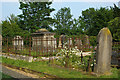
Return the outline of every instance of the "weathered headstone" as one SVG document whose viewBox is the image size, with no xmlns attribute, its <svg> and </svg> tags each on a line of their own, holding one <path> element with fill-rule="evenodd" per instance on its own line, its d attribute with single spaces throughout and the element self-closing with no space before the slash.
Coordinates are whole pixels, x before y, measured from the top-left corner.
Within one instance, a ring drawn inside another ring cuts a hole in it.
<svg viewBox="0 0 120 80">
<path fill-rule="evenodd" d="M 0 54 L 2 51 L 2 35 L 0 35 Z"/>
<path fill-rule="evenodd" d="M 90 43 L 88 35 L 85 35 L 84 40 L 85 40 L 84 44 L 87 45 L 91 44 Z"/>
<path fill-rule="evenodd" d="M 59 38 L 59 43 L 58 47 L 61 48 L 62 46 L 62 36 L 63 36 L 62 34 Z"/>
<path fill-rule="evenodd" d="M 76 48 L 81 49 L 82 45 L 82 40 L 78 38 L 76 39 L 75 40 L 75 44 Z"/>
<path fill-rule="evenodd" d="M 67 44 L 69 48 L 73 46 L 73 43 L 72 38 L 68 38 L 67 43 Z"/>
<path fill-rule="evenodd" d="M 17 36 L 16 37 L 15 36 L 13 41 L 14 49 L 15 50 L 22 50 L 23 49 L 24 41 L 23 43 L 23 38 L 21 36 Z"/>
<path fill-rule="evenodd" d="M 66 35 L 61 35 L 59 38 L 59 46 L 57 47 L 62 48 L 63 48 L 63 47 L 67 41 L 67 39 Z"/>
<path fill-rule="evenodd" d="M 111 61 L 112 47 L 112 37 L 111 33 L 108 28 L 104 28 L 102 29 L 101 29 L 97 37 L 97 44 L 98 42 L 97 47 L 96 62 L 96 63 L 95 67 L 94 72 L 101 75 L 102 74 L 108 75 L 112 72 L 110 72 L 111 66 Z"/>
<path fill-rule="evenodd" d="M 87 35 L 84 36 L 83 44 L 84 48 L 87 48 L 88 49 L 90 45 L 89 36 Z"/>
</svg>

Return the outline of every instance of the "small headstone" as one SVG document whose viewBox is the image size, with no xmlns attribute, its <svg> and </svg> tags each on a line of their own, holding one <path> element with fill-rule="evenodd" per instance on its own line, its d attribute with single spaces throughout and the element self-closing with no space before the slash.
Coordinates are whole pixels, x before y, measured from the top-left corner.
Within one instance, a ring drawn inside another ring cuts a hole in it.
<svg viewBox="0 0 120 80">
<path fill-rule="evenodd" d="M 63 44 L 64 46 L 67 41 L 67 39 L 66 35 L 61 35 L 59 38 L 59 46 L 57 47 L 62 48 L 63 48 Z"/>
<path fill-rule="evenodd" d="M 63 36 L 62 34 L 59 38 L 59 43 L 58 47 L 61 48 L 62 46 L 62 36 Z"/>
<path fill-rule="evenodd" d="M 73 43 L 72 38 L 68 38 L 67 43 L 67 44 L 69 48 L 73 46 Z"/>
<path fill-rule="evenodd" d="M 86 35 L 85 38 L 85 44 L 88 45 L 90 44 L 88 35 Z"/>
<path fill-rule="evenodd" d="M 86 34 L 83 41 L 83 44 L 86 46 L 89 46 L 90 44 L 89 38 Z M 87 47 L 87 48 L 88 48 L 89 47 Z"/>
<path fill-rule="evenodd" d="M 112 37 L 111 33 L 108 28 L 104 28 L 102 29 L 101 29 L 97 37 L 97 44 L 98 42 L 97 47 L 96 62 L 96 63 L 95 67 L 94 72 L 101 75 L 102 74 L 108 75 L 112 72 L 110 72 L 111 66 L 111 61 L 112 47 Z"/>
<path fill-rule="evenodd" d="M 14 37 L 13 43 L 14 47 L 14 50 L 22 50 L 23 48 L 24 43 L 22 37 L 21 36 L 18 36 Z"/>
<path fill-rule="evenodd" d="M 79 49 L 81 49 L 82 45 L 82 43 L 81 39 L 77 38 L 79 39 L 75 39 L 75 46 Z"/>
</svg>

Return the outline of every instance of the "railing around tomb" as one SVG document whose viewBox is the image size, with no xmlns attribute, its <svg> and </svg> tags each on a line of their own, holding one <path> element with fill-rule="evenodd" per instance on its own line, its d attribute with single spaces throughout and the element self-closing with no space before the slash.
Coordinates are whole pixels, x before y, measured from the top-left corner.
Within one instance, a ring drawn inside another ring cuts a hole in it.
<svg viewBox="0 0 120 80">
<path fill-rule="evenodd" d="M 90 46 L 89 42 L 85 43 L 86 41 L 85 42 L 84 38 L 80 38 L 76 37 L 64 39 L 54 38 L 39 38 L 41 37 L 37 38 L 37 37 L 35 38 L 23 38 L 21 39 L 17 38 L 19 39 L 4 38 L 2 42 L 2 52 L 5 53 L 13 54 L 26 55 L 36 57 L 49 57 L 49 59 L 52 59 L 53 56 L 56 56 L 56 54 L 58 54 L 61 49 L 65 49 L 66 46 L 69 49 L 73 48 L 77 48 L 80 51 L 86 52 L 88 51 L 92 51 L 94 50 L 93 47 Z M 75 69 L 79 69 L 83 68 L 82 69 L 87 71 L 90 72 L 94 70 L 94 64 L 96 63 L 95 54 L 96 53 L 91 53 L 91 55 L 85 56 L 84 57 L 82 53 L 81 52 L 79 56 L 74 56 L 73 54 L 71 59 L 66 53 L 65 58 L 62 58 L 60 62 L 59 60 L 60 60 L 61 57 L 60 56 L 58 61 L 58 57 L 52 61 L 49 62 L 49 63 L 53 62 L 51 63 L 55 66 L 57 65 L 58 67 L 63 66 L 69 68 Z M 120 42 L 113 42 L 112 59 L 112 65 L 118 65 L 119 67 L 120 49 Z M 71 60 L 72 58 L 72 62 Z"/>
<path fill-rule="evenodd" d="M 15 39 L 14 37 L 14 39 L 10 38 L 4 38 L 2 42 L 2 52 L 5 53 L 22 55 L 26 55 L 36 57 L 43 57 L 47 60 L 48 57 L 53 60 L 52 58 L 52 57 L 56 57 L 54 59 L 54 61 L 52 61 L 52 63 L 54 66 L 58 65 L 56 66 L 63 66 L 69 68 L 73 68 L 74 70 L 74 68 L 78 69 L 79 68 L 83 68 L 85 70 L 90 71 L 91 69 L 91 64 L 93 64 L 94 57 L 93 59 L 93 56 L 92 58 L 93 54 L 92 55 L 91 57 L 87 56 L 85 56 L 81 53 L 77 54 L 80 56 L 71 55 L 74 57 L 70 58 L 70 56 L 66 55 L 65 54 L 65 58 L 62 58 L 58 56 L 57 58 L 56 55 L 62 50 L 60 49 L 65 49 L 67 47 L 68 52 L 70 48 L 71 49 L 79 49 L 77 50 L 85 52 L 92 51 L 94 50 L 93 47 L 90 46 L 90 42 L 86 42 L 84 38 L 76 37 L 69 38 L 69 37 L 65 39 L 55 38 L 49 37 L 51 38 L 47 37 L 46 38 L 38 37 L 40 38 L 36 37 L 30 37 L 28 38 L 19 38 Z M 72 61 L 73 59 L 72 63 L 70 62 L 72 58 Z M 59 58 L 59 60 L 57 59 Z M 50 61 L 49 63 L 51 63 Z M 54 62 L 54 65 L 53 63 Z M 93 70 L 93 67 L 92 68 Z"/>
<path fill-rule="evenodd" d="M 114 67 L 115 66 L 120 67 L 120 42 L 113 42 L 112 52 L 111 63 Z"/>
<path fill-rule="evenodd" d="M 75 37 L 73 38 L 62 39 L 50 37 L 43 38 L 41 37 L 31 37 L 33 38 L 29 37 L 31 38 L 15 38 L 17 39 L 13 38 L 15 39 L 9 38 L 3 38 L 2 43 L 2 52 L 5 53 L 18 54 L 23 55 L 27 55 L 36 57 L 41 56 L 54 56 L 58 53 L 60 49 L 65 49 L 63 48 L 68 47 L 69 49 L 72 48 L 76 48 L 80 50 L 81 51 L 89 51 L 93 50 L 93 47 L 89 45 L 91 44 L 89 42 L 85 42 L 85 40 L 84 39 Z"/>
</svg>

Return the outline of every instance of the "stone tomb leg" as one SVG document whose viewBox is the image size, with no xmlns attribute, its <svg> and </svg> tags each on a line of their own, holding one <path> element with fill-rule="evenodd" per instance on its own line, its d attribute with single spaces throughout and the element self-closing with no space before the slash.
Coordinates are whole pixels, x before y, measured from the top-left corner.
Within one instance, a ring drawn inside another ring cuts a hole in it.
<svg viewBox="0 0 120 80">
<path fill-rule="evenodd" d="M 111 66 L 111 61 L 112 47 L 112 37 L 111 33 L 108 28 L 104 28 L 102 29 L 101 29 L 97 37 L 97 44 L 98 42 L 97 47 L 96 62 L 96 63 L 95 67 L 94 72 L 98 74 L 103 74 L 108 75 L 112 72 L 110 72 Z"/>
</svg>

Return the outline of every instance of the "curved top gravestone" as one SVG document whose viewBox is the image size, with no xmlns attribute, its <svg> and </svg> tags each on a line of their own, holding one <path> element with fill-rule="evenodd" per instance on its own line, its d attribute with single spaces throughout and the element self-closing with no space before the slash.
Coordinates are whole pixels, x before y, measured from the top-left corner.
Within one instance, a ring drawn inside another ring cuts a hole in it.
<svg viewBox="0 0 120 80">
<path fill-rule="evenodd" d="M 96 60 L 95 71 L 94 72 L 98 74 L 106 74 L 106 75 L 111 73 L 110 70 L 111 65 L 111 61 L 112 47 L 112 37 L 111 33 L 108 28 L 104 28 L 102 29 L 101 29 L 97 37 L 97 41 L 98 45 L 97 43 L 97 49 Z"/>
</svg>

